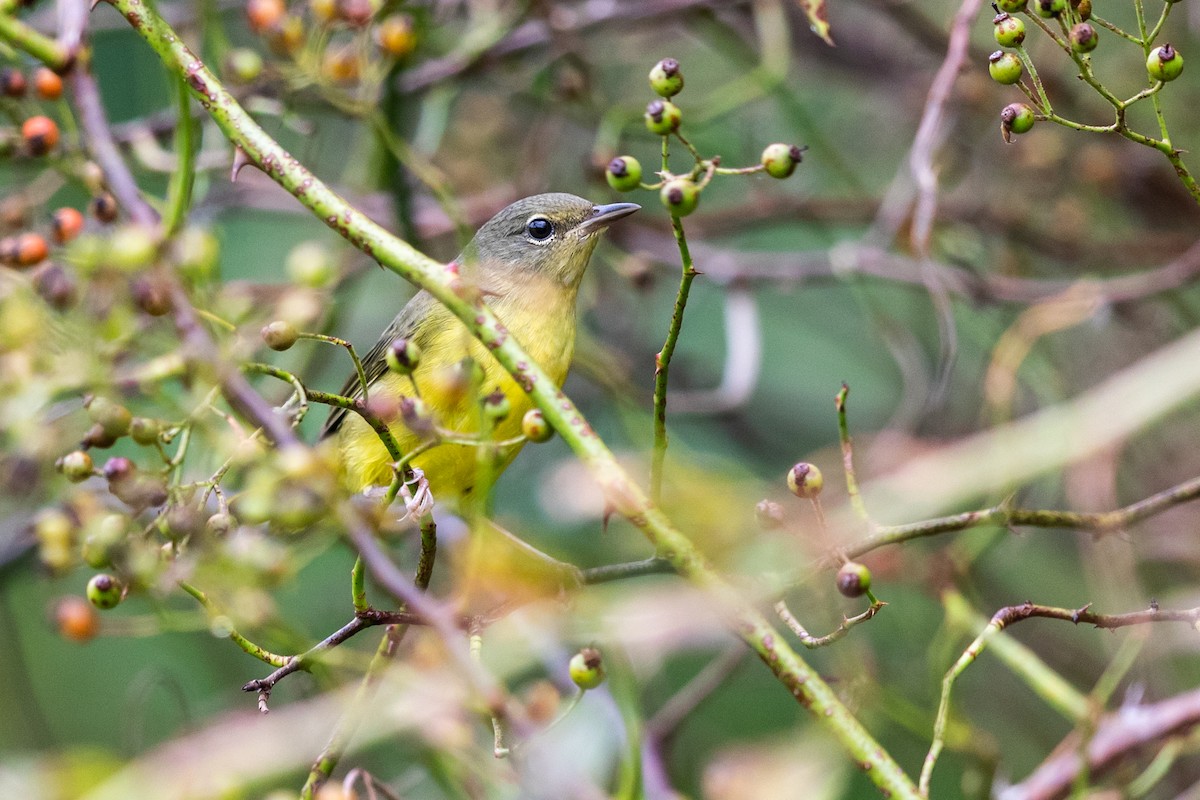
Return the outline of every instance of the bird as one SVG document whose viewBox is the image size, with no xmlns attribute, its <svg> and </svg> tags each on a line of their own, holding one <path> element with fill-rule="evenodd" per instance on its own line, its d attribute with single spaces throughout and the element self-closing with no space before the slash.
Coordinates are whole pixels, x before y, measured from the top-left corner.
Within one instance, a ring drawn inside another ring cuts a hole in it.
<svg viewBox="0 0 1200 800">
<path fill-rule="evenodd" d="M 509 410 L 490 433 L 490 441 L 510 442 L 498 452 L 494 475 L 505 469 L 523 446 L 521 419 L 533 405 L 528 395 L 460 321 L 424 289 L 407 302 L 361 362 L 370 404 L 420 400 L 439 430 L 452 432 L 458 443 L 443 441 L 413 458 L 411 464 L 422 472 L 434 497 L 442 503 L 459 503 L 473 491 L 479 472 L 476 448 L 460 444 L 480 431 L 480 398 L 503 395 Z M 569 193 L 546 193 L 515 201 L 485 223 L 455 261 L 463 280 L 476 289 L 517 342 L 559 387 L 565 380 L 574 353 L 577 291 L 600 235 L 610 224 L 641 209 L 636 203 L 597 204 Z M 320 437 L 335 439 L 343 481 L 352 492 L 389 484 L 393 480 L 394 460 L 366 419 L 343 408 L 332 409 Z M 429 435 L 412 416 L 395 415 L 388 426 L 403 454 L 429 441 Z M 398 339 L 421 356 L 408 374 L 388 368 L 387 355 Z M 362 381 L 355 372 L 343 386 L 342 395 L 362 399 Z"/>
</svg>

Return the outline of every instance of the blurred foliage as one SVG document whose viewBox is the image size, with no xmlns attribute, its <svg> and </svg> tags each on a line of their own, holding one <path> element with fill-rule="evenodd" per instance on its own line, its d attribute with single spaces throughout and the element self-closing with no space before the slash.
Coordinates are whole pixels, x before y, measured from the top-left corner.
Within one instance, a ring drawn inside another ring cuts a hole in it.
<svg viewBox="0 0 1200 800">
<path fill-rule="evenodd" d="M 810 32 L 804 2 L 532 2 L 314 0 L 309 4 L 166 2 L 160 9 L 285 148 L 378 221 L 437 258 L 450 259 L 479 224 L 513 199 L 552 189 L 612 202 L 603 167 L 618 153 L 638 157 L 652 182 L 661 141 L 642 126 L 648 67 L 667 55 L 683 64 L 688 87 L 677 99 L 690 142 L 728 167 L 755 165 L 771 141 L 808 146 L 793 178 L 717 176 L 685 224 L 699 271 L 672 369 L 665 510 L 738 584 L 768 607 L 783 583 L 791 610 L 818 636 L 867 606 L 837 594 L 831 572 L 809 573 L 823 553 L 859 541 L 865 528 L 847 512 L 834 395 L 847 382 L 850 426 L 867 507 L 883 523 L 913 522 L 881 502 L 875 483 L 969 435 L 1081 396 L 1197 326 L 1196 205 L 1162 154 L 1120 138 L 1042 123 L 1005 145 L 998 112 L 1020 94 L 987 78 L 991 15 L 978 13 L 932 157 L 939 197 L 928 253 L 914 243 L 912 153 L 958 5 L 945 1 L 849 0 L 830 6 L 832 49 Z M 293 797 L 380 639 L 362 632 L 312 669 L 279 682 L 262 719 L 241 684 L 271 671 L 225 640 L 230 626 L 275 653 L 303 652 L 353 617 L 347 576 L 355 558 L 332 519 L 317 513 L 284 531 L 245 524 L 222 536 L 197 533 L 220 506 L 198 486 L 231 458 L 230 496 L 251 485 L 273 456 L 245 444 L 250 427 L 212 394 L 212 376 L 183 369 L 173 315 L 160 313 L 158 270 L 185 279 L 194 305 L 232 324 L 209 326 L 229 362 L 269 361 L 330 392 L 352 369 L 343 349 L 308 340 L 279 355 L 262 347 L 257 331 L 275 318 L 368 347 L 413 291 L 321 225 L 260 172 L 247 167 L 230 183 L 230 146 L 196 103 L 198 170 L 186 229 L 167 243 L 146 239 L 124 210 L 109 224 L 94 213 L 106 189 L 93 173 L 70 101 L 29 94 L 3 97 L 0 223 L 6 236 L 33 231 L 51 243 L 49 260 L 30 269 L 0 269 L 0 697 L 0 795 L 31 797 Z M 560 797 L 851 798 L 875 791 L 788 693 L 725 632 L 708 600 L 670 575 L 643 576 L 568 593 L 518 585 L 515 564 L 445 519 L 433 594 L 462 599 L 480 587 L 527 602 L 483 631 L 483 661 L 543 727 L 569 702 L 568 657 L 589 643 L 604 649 L 610 680 L 510 760 L 493 760 L 490 726 L 464 699 L 432 632 L 413 630 L 336 779 L 362 767 L 404 797 Z M 1185 504 L 1117 533 L 988 527 L 917 540 L 865 554 L 883 611 L 829 648 L 804 652 L 881 743 L 914 778 L 928 748 L 943 675 L 975 634 L 947 626 L 940 593 L 954 587 L 982 616 L 1023 601 L 1112 612 L 1197 606 L 1197 510 Z M 649 471 L 654 364 L 675 302 L 679 260 L 657 192 L 633 191 L 644 211 L 607 234 L 581 291 L 581 341 L 566 391 L 638 476 Z M 1195 395 L 1158 414 L 1114 407 L 1123 435 L 1081 460 L 1046 452 L 1046 466 L 997 492 L 986 452 L 977 453 L 978 491 L 935 510 L 947 514 L 1016 498 L 1022 507 L 1106 511 L 1200 474 Z M 985 653 L 958 683 L 933 797 L 981 797 L 1032 772 L 1073 728 L 1000 661 Z M 581 569 L 647 558 L 651 548 L 618 518 L 602 531 L 603 498 L 561 439 L 526 448 L 494 490 L 494 519 L 534 547 Z M 176 79 L 104 3 L 87 20 L 103 107 L 143 193 L 163 198 L 175 171 Z M 1187 625 L 1102 632 L 1043 619 L 1018 626 L 1013 635 L 1086 695 L 1136 630 L 1149 634 L 1111 701 L 1167 698 L 1200 685 L 1196 633 Z M 136 416 L 165 422 L 157 444 L 92 448 L 96 468 L 126 456 L 156 483 L 129 503 L 110 495 L 101 476 L 73 485 L 53 469 L 94 424 L 82 405 L 88 394 L 121 402 Z M 1112 110 L 1074 76 L 1072 63 L 1031 25 L 1026 47 L 1061 115 L 1106 125 Z M 116 610 L 71 607 L 98 568 L 81 562 L 113 513 L 122 515 L 120 563 L 134 588 Z M 1174 146 L 1187 153 L 1200 139 L 1200 82 L 1188 71 L 1159 94 Z M 1145 54 L 1102 28 L 1095 73 L 1122 98 L 1145 87 Z M 662 739 L 650 736 L 657 715 L 713 663 L 727 670 Z M 824 470 L 827 532 L 783 480 L 800 459 Z M 1193 735 L 1166 776 L 1143 797 L 1182 797 L 1200 781 Z M 30 156 L 18 129 L 34 113 L 57 119 L 64 141 L 50 159 Z M 1177 2 L 1162 34 L 1182 53 L 1199 53 L 1195 3 Z M 80 238 L 56 244 L 50 215 L 64 206 L 87 215 Z M 763 497 L 783 505 L 783 529 L 760 531 L 753 510 Z M 411 531 L 385 541 L 406 572 L 416 563 L 417 537 Z M 45 0 L 20 15 L 37 28 L 54 31 L 56 10 Z M 288 384 L 258 376 L 253 383 L 274 405 L 288 400 Z M 221 611 L 211 616 L 176 584 L 197 583 Z M 165 464 L 192 425 L 194 441 L 178 471 Z M 311 443 L 326 415 L 315 405 L 298 430 Z M 1145 102 L 1130 109 L 1130 123 L 1154 131 L 1155 116 Z M 1096 780 L 1127 787 L 1148 760 Z M 5 46 L 3 64 L 33 74 L 31 58 Z M 1111 22 L 1136 30 L 1129 3 L 1112 3 Z M 67 543 L 54 539 L 47 508 L 66 514 Z M 158 514 L 168 482 L 172 504 L 195 518 Z M 747 391 L 731 398 L 708 390 L 740 380 Z M 672 168 L 691 166 L 676 146 Z"/>
</svg>

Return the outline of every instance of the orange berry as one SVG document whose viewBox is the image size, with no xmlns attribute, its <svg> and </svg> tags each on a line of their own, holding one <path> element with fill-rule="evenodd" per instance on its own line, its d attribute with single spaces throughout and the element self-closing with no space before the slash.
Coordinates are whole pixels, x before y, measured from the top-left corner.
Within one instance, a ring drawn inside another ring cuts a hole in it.
<svg viewBox="0 0 1200 800">
<path fill-rule="evenodd" d="M 34 86 L 37 93 L 41 98 L 48 100 L 55 100 L 62 96 L 63 88 L 63 81 L 59 75 L 46 67 L 40 67 L 34 74 Z"/>
<path fill-rule="evenodd" d="M 360 75 L 360 60 L 357 54 L 348 48 L 334 50 L 330 49 L 325 55 L 323 71 L 328 78 L 335 82 L 344 83 L 352 82 L 358 79 Z"/>
<path fill-rule="evenodd" d="M 36 233 L 28 232 L 19 235 L 16 240 L 16 255 L 18 266 L 31 266 L 45 260 L 49 254 L 49 248 L 45 238 Z"/>
<path fill-rule="evenodd" d="M 53 236 L 57 243 L 65 243 L 75 238 L 81 231 L 84 225 L 84 218 L 81 212 L 71 207 L 64 207 L 56 210 L 52 215 Z"/>
<path fill-rule="evenodd" d="M 387 17 L 380 22 L 376 30 L 376 40 L 380 48 L 391 57 L 399 59 L 405 57 L 415 49 L 416 43 L 416 36 L 411 18 L 404 14 L 394 14 Z"/>
<path fill-rule="evenodd" d="M 278 55 L 290 57 L 296 54 L 303 45 L 305 37 L 305 28 L 303 20 L 299 16 L 288 15 L 283 18 L 277 26 L 268 32 L 267 44 L 270 49 Z"/>
<path fill-rule="evenodd" d="M 78 642 L 85 642 L 93 638 L 97 634 L 99 627 L 99 616 L 94 606 L 84 598 L 77 596 L 69 596 L 61 598 L 54 608 L 54 618 L 60 634 L 66 639 Z"/>
<path fill-rule="evenodd" d="M 44 155 L 55 148 L 59 140 L 59 130 L 57 124 L 48 117 L 39 115 L 27 119 L 22 126 L 22 136 L 31 154 L 35 156 Z"/>
<path fill-rule="evenodd" d="M 246 12 L 250 28 L 255 32 L 261 34 L 278 27 L 286 12 L 286 7 L 283 0 L 247 0 L 246 7 Z"/>
</svg>

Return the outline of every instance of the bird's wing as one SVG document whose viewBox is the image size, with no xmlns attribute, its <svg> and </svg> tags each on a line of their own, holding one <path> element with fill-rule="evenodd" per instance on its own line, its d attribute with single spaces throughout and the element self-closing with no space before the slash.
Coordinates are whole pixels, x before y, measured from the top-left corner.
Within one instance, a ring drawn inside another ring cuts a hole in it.
<svg viewBox="0 0 1200 800">
<path fill-rule="evenodd" d="M 417 331 L 417 324 L 437 306 L 437 302 L 427 291 L 422 291 L 413 296 L 382 334 L 378 340 L 362 360 L 367 386 L 373 385 L 388 369 L 385 357 L 386 350 L 396 338 L 408 338 L 419 347 L 425 346 L 433 331 L 427 330 Z M 340 428 L 349 412 L 346 408 L 333 407 L 319 437 L 323 439 L 333 434 Z M 357 371 L 350 375 L 339 394 L 357 399 L 363 395 Z"/>
</svg>

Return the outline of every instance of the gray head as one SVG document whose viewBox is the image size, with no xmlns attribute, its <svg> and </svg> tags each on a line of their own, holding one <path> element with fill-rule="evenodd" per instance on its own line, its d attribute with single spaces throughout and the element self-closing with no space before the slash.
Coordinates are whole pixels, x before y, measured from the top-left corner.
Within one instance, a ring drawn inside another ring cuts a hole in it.
<svg viewBox="0 0 1200 800">
<path fill-rule="evenodd" d="M 553 276 L 565 285 L 578 285 L 600 233 L 613 222 L 638 210 L 640 206 L 630 203 L 596 204 L 568 193 L 547 193 L 518 200 L 501 211 L 481 227 L 460 258 L 468 269 L 473 261 L 485 272 L 497 270 L 514 271 L 527 270 Z"/>
</svg>

